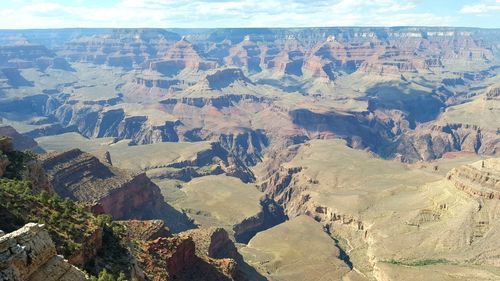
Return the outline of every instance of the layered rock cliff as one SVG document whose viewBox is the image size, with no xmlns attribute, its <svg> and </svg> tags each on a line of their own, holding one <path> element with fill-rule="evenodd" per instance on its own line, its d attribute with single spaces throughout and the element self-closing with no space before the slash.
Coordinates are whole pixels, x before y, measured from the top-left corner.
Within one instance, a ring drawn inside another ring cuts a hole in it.
<svg viewBox="0 0 500 281">
<path fill-rule="evenodd" d="M 475 197 L 481 197 L 487 199 L 500 199 L 500 159 L 496 158 L 493 158 L 473 163 L 468 165 L 460 166 L 451 170 L 447 175 L 447 179 L 452 182 L 455 187 Z"/>
<path fill-rule="evenodd" d="M 93 155 L 75 149 L 67 152 L 42 155 L 41 160 L 47 173 L 54 191 L 62 197 L 88 203 L 94 212 L 110 214 L 116 219 L 142 218 L 150 216 L 163 203 L 159 188 L 143 173 L 134 173 L 122 170 L 101 162 Z"/>
<path fill-rule="evenodd" d="M 59 280 L 69 280 L 79 281 L 90 280 L 83 272 L 66 261 L 62 257 L 57 255 L 55 245 L 43 225 L 30 223 L 13 232 L 0 236 L 0 280 L 18 281 Z"/>
<path fill-rule="evenodd" d="M 491 129 L 483 129 L 476 125 L 460 124 L 453 124 L 439 125 L 428 124 L 419 126 L 416 130 L 401 136 L 396 142 L 394 152 L 402 155 L 404 161 L 411 162 L 418 160 L 424 160 L 426 161 L 441 158 L 445 153 L 461 151 L 489 155 L 498 155 L 500 148 L 500 144 L 499 133 Z"/>
<path fill-rule="evenodd" d="M 254 216 L 245 219 L 233 227 L 234 235 L 237 242 L 243 243 L 247 243 L 257 233 L 265 230 L 281 223 L 287 220 L 287 215 L 284 213 L 283 208 L 272 199 L 265 197 L 260 202 L 262 209 L 259 213 Z"/>
<path fill-rule="evenodd" d="M 147 280 L 204 280 L 208 281 L 217 280 L 246 280 L 243 274 L 238 267 L 243 262 L 237 252 L 234 243 L 230 240 L 226 231 L 220 228 L 213 228 L 209 229 L 201 229 L 191 230 L 172 237 L 161 237 L 154 240 L 147 241 L 135 249 L 134 253 L 141 268 L 143 268 Z"/>
<path fill-rule="evenodd" d="M 133 240 L 145 241 L 154 240 L 161 237 L 167 237 L 171 236 L 170 230 L 166 227 L 164 222 L 160 220 L 127 220 L 123 221 L 118 221 L 116 222 L 126 227 L 127 236 Z"/>
</svg>

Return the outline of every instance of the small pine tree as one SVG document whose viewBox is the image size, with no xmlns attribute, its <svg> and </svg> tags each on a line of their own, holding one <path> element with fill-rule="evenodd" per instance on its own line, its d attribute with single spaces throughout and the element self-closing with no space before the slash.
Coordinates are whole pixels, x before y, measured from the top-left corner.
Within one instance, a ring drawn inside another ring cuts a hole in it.
<svg viewBox="0 0 500 281">
<path fill-rule="evenodd" d="M 120 272 L 119 277 L 118 275 L 117 281 L 127 281 L 125 274 L 122 272 Z"/>
<path fill-rule="evenodd" d="M 50 194 L 48 192 L 44 191 L 42 191 L 39 195 L 40 201 L 45 204 L 47 204 L 50 198 Z"/>
<path fill-rule="evenodd" d="M 115 281 L 115 280 L 114 276 L 105 269 L 100 272 L 97 280 L 100 281 Z"/>
</svg>

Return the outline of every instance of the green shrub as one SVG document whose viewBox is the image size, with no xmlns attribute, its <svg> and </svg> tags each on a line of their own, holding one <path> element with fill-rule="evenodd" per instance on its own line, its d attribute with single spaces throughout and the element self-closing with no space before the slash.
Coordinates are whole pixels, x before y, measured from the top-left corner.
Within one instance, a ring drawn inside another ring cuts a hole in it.
<svg viewBox="0 0 500 281">
<path fill-rule="evenodd" d="M 9 161 L 9 165 L 6 168 L 5 177 L 11 179 L 16 179 L 21 180 L 23 174 L 26 169 L 29 162 L 36 159 L 37 157 L 35 153 L 30 151 L 20 152 L 22 151 L 10 151 L 8 152 L 4 152 L 7 157 Z"/>
<path fill-rule="evenodd" d="M 125 229 L 122 225 L 115 223 L 110 215 L 100 215 L 96 217 L 83 206 L 68 199 L 62 199 L 56 194 L 51 194 L 45 191 L 37 193 L 33 192 L 31 183 L 21 179 L 29 161 L 35 159 L 36 155 L 30 152 L 13 151 L 5 154 L 8 158 L 10 163 L 4 176 L 0 180 L 0 229 L 9 232 L 16 230 L 28 222 L 43 223 L 48 231 L 55 244 L 58 253 L 68 258 L 82 249 L 82 243 L 85 242 L 85 237 L 89 237 L 97 227 L 101 227 L 103 231 L 103 246 L 94 261 L 88 264 L 85 269 L 98 276 L 93 280 L 114 280 L 125 281 L 126 277 L 123 271 L 129 271 L 129 253 L 125 245 Z M 102 268 L 107 268 L 107 271 L 99 272 Z"/>
<path fill-rule="evenodd" d="M 95 277 L 91 278 L 95 281 L 116 281 L 118 280 L 123 281 L 127 279 L 116 279 L 111 273 L 110 273 L 105 269 L 99 273 L 99 274 L 97 278 Z M 121 273 L 119 277 L 119 278 L 122 277 L 122 274 L 124 273 Z M 123 278 L 125 277 L 123 274 L 123 277 Z"/>
<path fill-rule="evenodd" d="M 410 266 L 424 266 L 438 264 L 444 264 L 449 263 L 449 261 L 445 259 L 426 259 L 410 261 L 398 260 L 392 259 L 384 262 L 397 265 Z"/>
<path fill-rule="evenodd" d="M 69 257 L 77 250 L 81 247 L 82 239 L 82 233 L 89 229 L 88 225 L 95 225 L 95 219 L 93 215 L 87 212 L 80 206 L 68 200 L 62 199 L 56 195 L 49 196 L 48 192 L 43 192 L 36 194 L 32 194 L 30 182 L 21 180 L 0 178 L 0 202 L 2 202 L 3 212 L 7 213 L 12 218 L 8 220 L 0 219 L 0 229 L 10 232 L 22 227 L 25 223 L 32 222 L 47 224 L 45 225 L 55 243 L 59 254 Z"/>
</svg>

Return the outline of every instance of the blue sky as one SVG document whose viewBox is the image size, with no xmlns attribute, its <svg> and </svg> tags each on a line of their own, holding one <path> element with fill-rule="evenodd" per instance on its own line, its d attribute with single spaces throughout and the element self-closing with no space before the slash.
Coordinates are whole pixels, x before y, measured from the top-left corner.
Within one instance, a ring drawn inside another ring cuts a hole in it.
<svg viewBox="0 0 500 281">
<path fill-rule="evenodd" d="M 0 0 L 0 28 L 51 28 L 74 27 L 162 27 L 166 28 L 177 27 L 193 28 L 208 27 L 294 27 L 317 26 L 390 26 L 413 25 L 440 26 L 465 26 L 495 28 L 500 28 L 500 0 L 292 0 L 112 0 Z"/>
</svg>

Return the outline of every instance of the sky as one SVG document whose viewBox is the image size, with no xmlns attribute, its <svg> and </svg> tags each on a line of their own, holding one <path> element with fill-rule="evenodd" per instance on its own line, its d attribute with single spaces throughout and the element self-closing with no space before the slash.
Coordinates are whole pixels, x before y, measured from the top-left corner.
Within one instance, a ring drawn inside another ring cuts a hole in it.
<svg viewBox="0 0 500 281">
<path fill-rule="evenodd" d="M 142 27 L 177 28 L 255 27 L 303 27 L 326 26 L 458 26 L 492 28 L 500 28 L 500 0 L 244 0 L 240 1 L 232 0 L 0 0 L 0 29 L 7 29 L 86 27 L 108 27 L 137 28 Z"/>
</svg>

